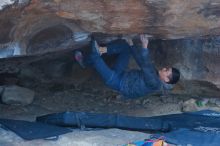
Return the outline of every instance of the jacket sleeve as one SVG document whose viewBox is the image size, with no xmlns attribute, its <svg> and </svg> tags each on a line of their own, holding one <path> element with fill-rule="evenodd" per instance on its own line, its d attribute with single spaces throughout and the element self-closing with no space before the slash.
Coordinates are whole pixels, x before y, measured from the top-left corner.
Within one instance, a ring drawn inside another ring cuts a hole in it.
<svg viewBox="0 0 220 146">
<path fill-rule="evenodd" d="M 152 89 L 156 89 L 160 87 L 161 83 L 161 82 L 158 76 L 155 68 L 151 61 L 149 54 L 149 52 L 148 48 L 144 48 L 140 49 L 137 50 L 134 46 L 131 47 L 131 51 L 132 53 L 134 58 L 139 66 L 143 72 L 144 76 L 144 80 L 146 84 L 150 86 Z"/>
</svg>

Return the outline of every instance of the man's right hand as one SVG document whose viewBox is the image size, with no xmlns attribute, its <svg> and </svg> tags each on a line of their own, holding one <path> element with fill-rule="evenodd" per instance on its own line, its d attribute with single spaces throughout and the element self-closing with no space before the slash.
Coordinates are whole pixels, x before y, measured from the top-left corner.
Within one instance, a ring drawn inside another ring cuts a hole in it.
<svg viewBox="0 0 220 146">
<path fill-rule="evenodd" d="M 148 41 L 149 43 L 147 35 L 143 34 L 141 34 L 140 37 L 140 39 L 142 43 L 142 47 L 146 49 L 148 48 Z"/>
</svg>

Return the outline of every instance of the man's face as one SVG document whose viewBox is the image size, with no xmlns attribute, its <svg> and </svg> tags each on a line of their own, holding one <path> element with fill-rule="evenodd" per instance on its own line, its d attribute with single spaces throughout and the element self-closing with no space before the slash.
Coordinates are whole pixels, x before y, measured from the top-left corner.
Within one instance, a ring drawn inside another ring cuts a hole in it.
<svg viewBox="0 0 220 146">
<path fill-rule="evenodd" d="M 172 68 L 163 68 L 159 71 L 160 79 L 163 80 L 165 82 L 169 82 L 172 76 Z"/>
</svg>

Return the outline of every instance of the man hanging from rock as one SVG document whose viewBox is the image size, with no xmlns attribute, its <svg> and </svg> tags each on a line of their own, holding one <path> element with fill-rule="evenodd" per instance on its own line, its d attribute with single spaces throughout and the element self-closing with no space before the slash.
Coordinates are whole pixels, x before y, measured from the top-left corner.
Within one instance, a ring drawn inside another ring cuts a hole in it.
<svg viewBox="0 0 220 146">
<path fill-rule="evenodd" d="M 170 84 L 176 84 L 180 77 L 180 73 L 178 69 L 172 67 L 164 68 L 158 71 L 155 68 L 151 62 L 149 54 L 148 44 L 148 40 L 147 36 L 142 34 L 140 38 L 142 45 L 142 49 L 137 49 L 134 45 L 132 39 L 128 38 L 124 40 L 125 39 L 119 39 L 111 42 L 104 47 L 100 47 L 94 39 L 92 40 L 91 47 L 91 54 L 89 55 L 89 59 L 96 70 L 101 76 L 107 86 L 119 92 L 126 98 L 135 98 L 144 96 L 153 93 L 160 91 L 167 90 Z M 105 53 L 108 55 L 118 54 L 115 65 L 111 68 L 105 63 L 101 56 L 101 55 Z M 133 56 L 140 68 L 135 70 L 126 71 L 129 61 L 130 56 Z M 75 59 L 82 65 L 80 66 L 85 66 L 85 60 L 81 52 L 77 51 L 75 53 Z"/>
</svg>

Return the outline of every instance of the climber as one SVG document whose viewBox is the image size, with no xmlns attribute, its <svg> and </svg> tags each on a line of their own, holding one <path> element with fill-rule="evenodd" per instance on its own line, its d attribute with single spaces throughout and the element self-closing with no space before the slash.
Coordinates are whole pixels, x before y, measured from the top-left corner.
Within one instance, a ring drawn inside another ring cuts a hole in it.
<svg viewBox="0 0 220 146">
<path fill-rule="evenodd" d="M 129 38 L 125 39 L 119 39 L 111 42 L 104 47 L 100 47 L 93 38 L 91 45 L 91 54 L 89 55 L 89 59 L 94 67 L 101 76 L 104 81 L 106 85 L 122 94 L 124 98 L 135 98 L 143 96 L 159 91 L 167 90 L 170 85 L 177 83 L 180 77 L 180 73 L 179 70 L 173 67 L 163 68 L 161 70 L 157 71 L 151 62 L 149 55 L 148 43 L 148 39 L 146 35 L 142 34 L 140 38 L 143 47 L 139 49 L 134 46 L 132 39 Z M 113 54 L 118 54 L 115 65 L 114 64 L 113 68 L 108 67 L 101 57 L 102 54 L 112 55 Z M 126 71 L 127 66 L 131 55 L 132 55 L 140 68 L 135 70 Z M 82 53 L 76 50 L 75 54 L 75 58 L 81 65 L 81 66 L 85 67 L 85 57 L 83 57 Z"/>
</svg>

